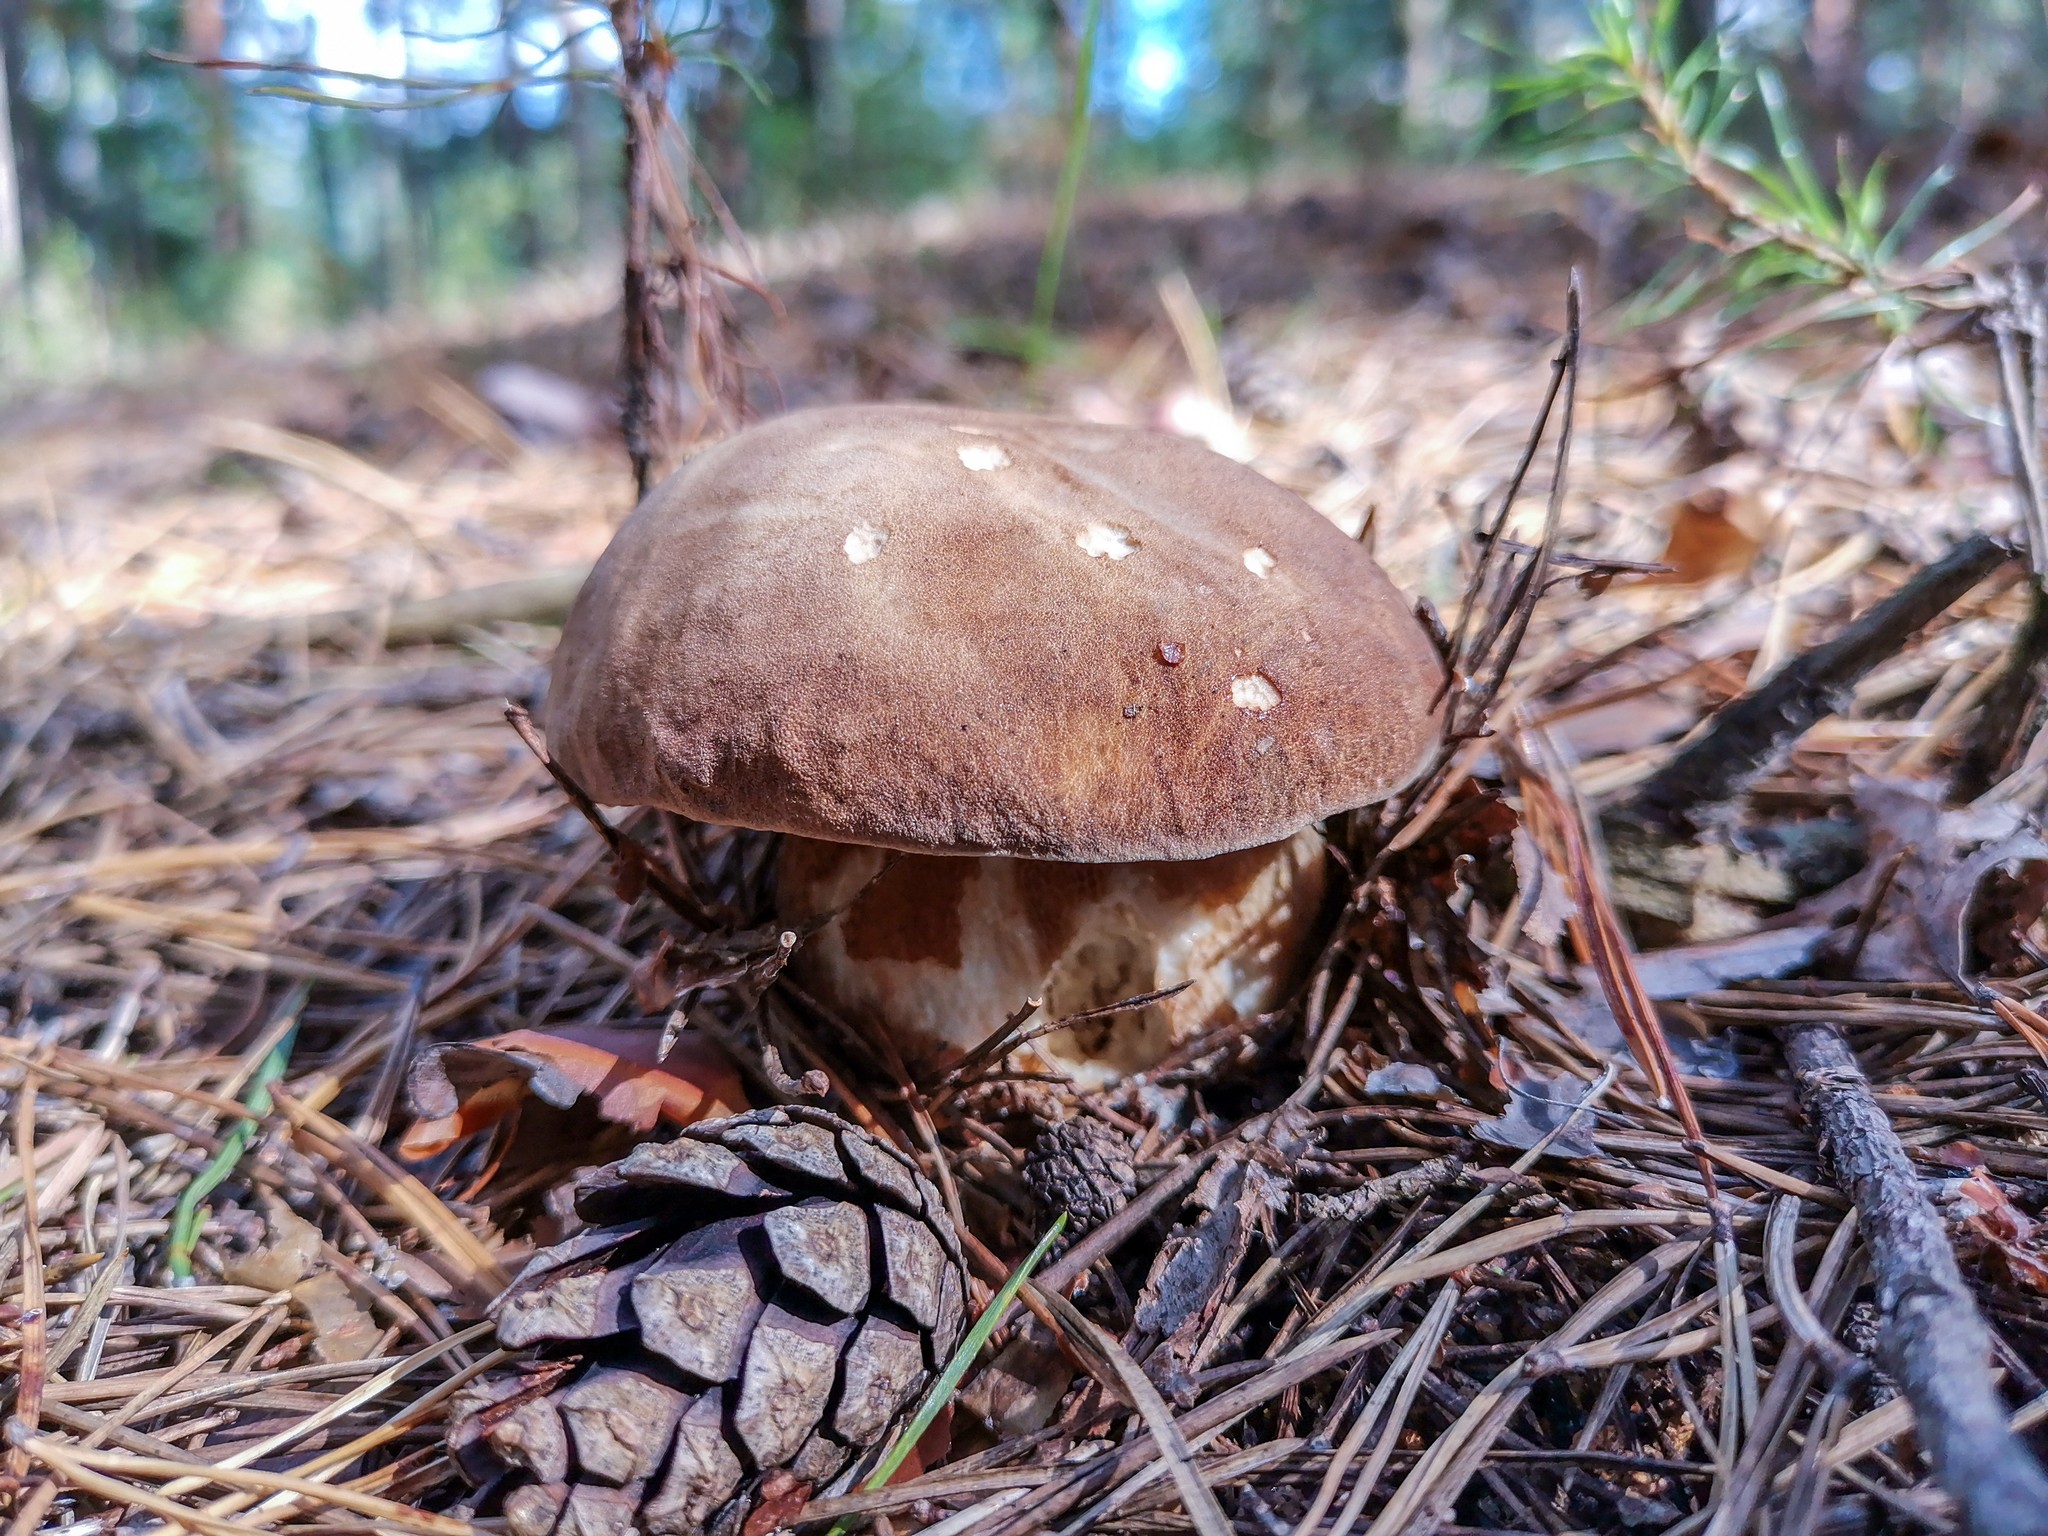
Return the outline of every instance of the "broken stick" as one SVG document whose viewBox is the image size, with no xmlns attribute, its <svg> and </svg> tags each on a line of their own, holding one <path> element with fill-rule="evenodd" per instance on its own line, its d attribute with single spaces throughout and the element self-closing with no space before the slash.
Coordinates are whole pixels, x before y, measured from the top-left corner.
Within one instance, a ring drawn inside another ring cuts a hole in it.
<svg viewBox="0 0 2048 1536">
<path fill-rule="evenodd" d="M 1784 1046 L 1799 1098 L 1836 1182 L 1854 1201 L 1870 1257 L 1881 1316 L 1877 1358 L 1913 1407 L 1918 1436 L 1941 1486 L 1956 1500 L 1969 1536 L 2048 1536 L 2048 1476 L 2009 1428 L 1991 1370 L 1992 1339 L 1964 1283 L 1940 1216 L 1922 1190 L 1918 1175 L 1852 1053 L 1832 1025 L 1808 1025 L 1788 1033 Z"/>
<path fill-rule="evenodd" d="M 1726 705 L 1610 819 L 1642 822 L 1668 835 L 1683 836 L 1699 830 L 1713 809 L 1734 799 L 1748 783 L 1769 769 L 1779 754 L 1821 719 L 1842 709 L 1858 679 L 1902 649 L 1914 634 L 2000 567 L 2021 557 L 2012 544 L 1980 533 L 1913 575 L 1899 590 L 1861 614 L 1838 635 L 1786 664 L 1755 689 Z"/>
</svg>

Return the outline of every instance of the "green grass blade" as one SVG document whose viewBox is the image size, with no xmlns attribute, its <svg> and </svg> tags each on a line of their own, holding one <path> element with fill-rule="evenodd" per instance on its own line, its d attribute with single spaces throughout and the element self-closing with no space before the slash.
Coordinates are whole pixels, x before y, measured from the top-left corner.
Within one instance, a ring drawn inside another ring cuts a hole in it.
<svg viewBox="0 0 2048 1536">
<path fill-rule="evenodd" d="M 861 1484 L 862 1491 L 875 1491 L 885 1486 L 956 1391 L 958 1385 L 1028 1279 L 1042 1263 L 1067 1226 L 1068 1216 L 1063 1211 L 1031 1252 L 1010 1275 L 978 1317 L 928 1391 L 912 1418 L 902 1427 L 874 1471 Z M 849 1528 L 844 1518 L 833 1526 L 828 1536 L 841 1536 Z"/>
<path fill-rule="evenodd" d="M 1896 257 L 1903 242 L 1918 226 L 1934 196 L 1954 178 L 1955 170 L 1952 164 L 1938 164 L 1914 189 L 1876 251 L 1875 262 L 1881 266 L 1889 263 Z"/>
<path fill-rule="evenodd" d="M 1068 140 L 1056 193 L 1052 219 L 1041 255 L 1032 315 L 1033 351 L 1042 354 L 1049 336 L 1062 265 L 1084 167 L 1089 134 L 1094 66 L 1102 9 L 1101 0 L 1089 0 L 1076 60 L 1076 73 Z"/>
<path fill-rule="evenodd" d="M 1711 76 L 1721 72 L 1723 65 L 1721 50 L 1716 40 L 1710 39 L 1694 49 L 1670 76 L 1667 83 L 1667 90 L 1673 97 L 1682 99 L 1690 95 Z"/>
<path fill-rule="evenodd" d="M 1785 87 L 1777 73 L 1769 68 L 1757 70 L 1758 93 L 1766 109 L 1777 154 L 1797 194 L 1793 207 L 1802 215 L 1812 233 L 1836 240 L 1840 235 L 1840 218 L 1835 204 L 1819 182 L 1792 117 Z"/>
<path fill-rule="evenodd" d="M 2034 206 L 2034 200 L 2029 193 L 2024 193 L 1999 213 L 1943 246 L 1921 264 L 1921 270 L 1930 273 L 1941 272 L 1989 241 L 2001 235 Z"/>
<path fill-rule="evenodd" d="M 1703 145 L 1711 147 L 1717 144 L 1727 135 L 1740 111 L 1750 98 L 1749 90 L 1744 82 L 1736 81 L 1723 86 L 1717 85 L 1713 109 L 1701 130 L 1700 141 Z"/>
<path fill-rule="evenodd" d="M 203 1224 L 206 1198 L 234 1171 L 255 1137 L 258 1121 L 242 1118 L 229 1127 L 216 1154 L 190 1181 L 178 1199 L 167 1234 L 166 1263 L 175 1283 L 193 1279 L 192 1256 Z M 285 1076 L 296 1034 L 298 1018 L 309 994 L 309 986 L 300 982 L 287 996 L 280 1017 L 289 1022 L 272 1049 L 252 1074 L 241 1101 L 255 1116 L 267 1115 L 274 1106 L 270 1088 Z"/>
</svg>

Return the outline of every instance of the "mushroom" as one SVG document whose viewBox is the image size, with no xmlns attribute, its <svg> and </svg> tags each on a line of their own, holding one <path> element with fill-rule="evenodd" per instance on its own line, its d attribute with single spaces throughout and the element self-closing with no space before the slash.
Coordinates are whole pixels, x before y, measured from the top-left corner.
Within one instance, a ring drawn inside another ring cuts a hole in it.
<svg viewBox="0 0 2048 1536">
<path fill-rule="evenodd" d="M 1435 743 L 1443 665 L 1429 637 L 1372 557 L 1294 495 L 1202 446 L 1165 434 L 936 405 L 857 405 L 791 412 L 698 453 L 623 524 L 574 604 L 555 661 L 543 720 L 557 761 L 601 803 L 658 806 L 702 820 L 786 834 L 777 871 L 778 913 L 807 936 L 792 964 L 801 983 L 858 1027 L 887 1031 L 914 1065 L 937 1064 L 975 1047 L 1032 996 L 1058 1019 L 1187 983 L 1174 997 L 1041 1036 L 1030 1049 L 1087 1086 L 1145 1069 L 1206 1030 L 1277 1007 L 1299 976 L 1315 939 L 1327 877 L 1319 819 L 1388 797 L 1417 774 Z"/>
</svg>

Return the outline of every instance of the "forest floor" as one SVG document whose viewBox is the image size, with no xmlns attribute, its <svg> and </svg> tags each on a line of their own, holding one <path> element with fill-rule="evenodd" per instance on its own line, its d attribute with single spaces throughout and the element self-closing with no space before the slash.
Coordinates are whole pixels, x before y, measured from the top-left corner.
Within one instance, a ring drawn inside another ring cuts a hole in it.
<svg viewBox="0 0 2048 1536">
<path fill-rule="evenodd" d="M 1021 310 L 1037 248 L 1027 219 L 840 233 L 763 257 L 783 314 L 747 313 L 762 409 L 847 398 L 937 398 L 1174 427 L 1251 464 L 1369 543 L 1400 586 L 1454 623 L 1489 520 L 1538 421 L 1575 263 L 1592 291 L 1554 569 L 1481 740 L 1455 745 L 1426 792 L 1341 830 L 1366 877 L 1323 964 L 1288 1009 L 1085 1108 L 1128 1132 L 1147 1198 L 1093 1247 L 1092 1315 L 1160 1377 L 1179 1435 L 1148 1434 L 1115 1381 L 1032 1394 L 1014 1383 L 1074 1379 L 1073 1361 L 1023 1328 L 980 1382 L 912 1477 L 874 1494 L 817 1489 L 790 1522 L 879 1517 L 954 1530 L 1254 1531 L 1946 1529 L 1954 1518 L 1877 1338 L 1886 1260 L 1819 1147 L 1786 1042 L 1839 1033 L 1936 1211 L 1990 1332 L 2006 1407 L 2038 1450 L 2048 1403 L 2048 1043 L 2040 914 L 2048 849 L 2030 830 L 2048 772 L 2017 728 L 1957 798 L 1987 742 L 1978 717 L 2027 610 L 2021 568 L 1987 556 L 1930 622 L 1901 623 L 1733 796 L 1650 827 L 1644 800 L 1707 718 L 1905 588 L 1913 573 L 2018 519 L 1990 349 L 1968 335 L 1911 354 L 1845 338 L 1675 369 L 1678 338 L 1622 333 L 1610 313 L 1649 259 L 1594 208 L 1478 177 L 1229 199 L 1185 190 L 1099 212 L 1076 233 L 1060 353 L 1036 375 L 961 346 L 964 324 Z M 559 1223 L 562 1183 L 648 1132 L 613 1096 L 422 1137 L 405 1092 L 415 1054 L 434 1045 L 574 1025 L 563 1071 L 646 1084 L 675 1111 L 769 1093 L 758 1061 L 651 1063 L 648 1045 L 677 995 L 657 956 L 674 917 L 615 883 L 605 848 L 505 722 L 505 702 L 535 703 L 566 596 L 630 505 L 630 476 L 604 419 L 611 321 L 572 309 L 498 337 L 421 338 L 356 363 L 223 365 L 0 419 L 0 1392 L 12 1529 L 393 1530 L 455 1536 L 476 1526 L 439 1440 L 448 1397 L 489 1355 L 481 1308 Z M 995 1082 L 942 1101 L 871 1079 L 799 1014 L 728 973 L 697 1000 L 742 1052 L 765 1039 L 944 1178 L 993 1280 L 1042 1227 L 1017 1172 L 1046 1107 Z M 1185 1312 L 1147 1337 L 1127 1311 L 1172 1223 L 1237 1225 Z M 764 916 L 758 841 L 692 829 L 682 852 L 737 914 L 731 944 Z M 1549 445 L 1499 547 L 1542 543 Z M 1677 1069 L 1663 1088 L 1626 1045 L 1650 1030 Z"/>
</svg>

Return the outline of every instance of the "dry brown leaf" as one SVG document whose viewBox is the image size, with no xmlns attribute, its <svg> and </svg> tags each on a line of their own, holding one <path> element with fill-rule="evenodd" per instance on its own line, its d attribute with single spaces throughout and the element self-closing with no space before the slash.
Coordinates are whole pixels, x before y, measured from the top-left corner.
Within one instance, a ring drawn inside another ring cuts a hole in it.
<svg viewBox="0 0 2048 1536">
<path fill-rule="evenodd" d="M 375 1351 L 382 1333 L 374 1320 L 339 1275 L 330 1270 L 321 1270 L 289 1286 L 295 1307 L 307 1320 L 311 1329 L 314 1356 L 322 1362 L 349 1362 L 369 1358 Z"/>
<path fill-rule="evenodd" d="M 478 1041 L 431 1047 L 416 1057 L 409 1071 L 408 1098 L 419 1119 L 400 1141 L 400 1154 L 411 1161 L 432 1156 L 464 1138 L 498 1125 L 530 1095 L 563 1110 L 588 1097 L 602 1119 L 642 1134 L 662 1123 L 681 1126 L 751 1108 L 736 1071 L 724 1053 L 702 1036 L 684 1033 L 664 1060 L 658 1057 L 660 1038 L 655 1031 L 598 1027 L 518 1031 Z"/>
<path fill-rule="evenodd" d="M 954 1406 L 949 1403 L 942 1407 L 895 1473 L 888 1480 L 890 1486 L 909 1482 L 943 1463 L 951 1453 L 953 1438 Z"/>
<path fill-rule="evenodd" d="M 317 1226 L 294 1213 L 280 1201 L 267 1202 L 264 1213 L 266 1230 L 264 1243 L 249 1252 L 224 1254 L 222 1275 L 230 1284 L 247 1285 L 273 1292 L 287 1290 L 314 1270 L 320 1259 L 322 1238 Z"/>
<path fill-rule="evenodd" d="M 1964 1226 L 1980 1240 L 2013 1280 L 2035 1291 L 2048 1292 L 2048 1237 L 2037 1222 L 2016 1206 L 1984 1166 L 1979 1166 L 1957 1187 L 1958 1203 Z"/>
<path fill-rule="evenodd" d="M 1666 545 L 1658 560 L 1672 570 L 1645 578 L 1653 583 L 1693 584 L 1746 571 L 1763 546 L 1731 516 L 1731 499 L 1727 491 L 1710 487 L 1699 491 L 1675 507 Z"/>
<path fill-rule="evenodd" d="M 1051 1421 L 1075 1374 L 1050 1330 L 1034 1318 L 1027 1318 L 1016 1334 L 988 1364 L 974 1374 L 956 1400 L 969 1415 L 1005 1438 L 1033 1434 Z"/>
</svg>

